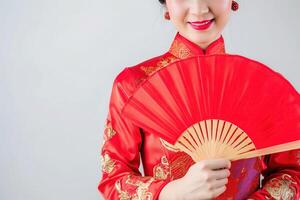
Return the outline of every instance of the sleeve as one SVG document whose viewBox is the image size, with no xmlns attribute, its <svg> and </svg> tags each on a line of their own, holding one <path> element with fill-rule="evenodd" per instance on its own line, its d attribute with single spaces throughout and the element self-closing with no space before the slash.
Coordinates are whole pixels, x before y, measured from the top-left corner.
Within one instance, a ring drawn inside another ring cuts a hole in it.
<svg viewBox="0 0 300 200">
<path fill-rule="evenodd" d="M 123 118 L 120 114 L 121 109 L 126 101 L 127 96 L 123 86 L 116 78 L 114 82 L 110 99 L 109 108 L 104 130 L 104 138 L 103 145 L 101 149 L 101 163 L 102 177 L 98 186 L 98 189 L 105 199 L 114 200 L 120 199 L 123 200 L 147 200 L 156 200 L 161 190 L 168 182 L 164 180 L 157 180 L 150 176 L 142 176 L 139 170 L 140 160 L 140 150 L 142 139 L 139 128 L 135 126 L 127 119 Z"/>
<path fill-rule="evenodd" d="M 262 182 L 262 188 L 258 190 L 249 197 L 248 200 L 252 199 L 256 200 L 260 199 L 285 200 L 300 200 L 300 150 L 294 150 L 290 151 L 264 156 L 263 161 L 263 169 L 262 174 L 264 178 Z"/>
</svg>

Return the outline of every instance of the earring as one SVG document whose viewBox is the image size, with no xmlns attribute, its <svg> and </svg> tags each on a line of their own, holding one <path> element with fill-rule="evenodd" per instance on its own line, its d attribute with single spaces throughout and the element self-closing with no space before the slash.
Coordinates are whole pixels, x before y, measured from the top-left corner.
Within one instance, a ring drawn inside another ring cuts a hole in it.
<svg viewBox="0 0 300 200">
<path fill-rule="evenodd" d="M 170 17 L 169 12 L 165 12 L 164 17 L 166 20 L 170 20 Z"/>
<path fill-rule="evenodd" d="M 236 1 L 232 1 L 232 5 L 231 8 L 233 11 L 237 11 L 239 9 L 239 5 Z"/>
</svg>

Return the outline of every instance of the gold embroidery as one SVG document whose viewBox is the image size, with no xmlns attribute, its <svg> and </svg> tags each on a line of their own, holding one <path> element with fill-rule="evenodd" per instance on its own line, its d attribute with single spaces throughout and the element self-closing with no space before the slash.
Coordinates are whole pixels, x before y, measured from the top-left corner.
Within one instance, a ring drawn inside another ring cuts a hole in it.
<svg viewBox="0 0 300 200">
<path fill-rule="evenodd" d="M 296 193 L 295 188 L 290 185 L 292 184 L 296 184 L 291 178 L 291 176 L 287 174 L 283 174 L 280 179 L 278 178 L 274 178 L 267 182 L 264 188 L 265 188 L 274 199 L 279 200 L 292 200 L 294 197 Z"/>
<path fill-rule="evenodd" d="M 160 180 L 165 180 L 167 177 L 167 173 L 164 172 L 164 168 L 161 166 L 155 166 L 154 169 L 154 178 Z"/>
<path fill-rule="evenodd" d="M 157 65 L 159 69 L 164 67 L 171 63 L 175 62 L 176 60 L 180 60 L 179 59 L 173 56 L 169 56 L 169 57 L 164 58 L 157 63 Z"/>
<path fill-rule="evenodd" d="M 161 161 L 161 163 L 160 163 L 153 168 L 153 175 L 155 179 L 160 180 L 166 180 L 170 172 L 169 165 L 168 161 L 166 156 L 162 156 Z"/>
<path fill-rule="evenodd" d="M 104 132 L 104 141 L 106 141 L 112 138 L 116 133 L 116 131 L 112 128 L 111 123 L 107 120 L 106 120 Z"/>
<path fill-rule="evenodd" d="M 122 190 L 121 186 L 121 182 L 120 180 L 115 183 L 115 187 L 119 194 L 119 196 L 118 196 L 120 200 L 151 200 L 153 199 L 153 195 L 152 193 L 148 191 L 150 184 L 155 180 L 152 176 L 149 180 L 149 177 L 137 177 L 129 175 L 128 175 L 125 180 L 127 180 L 124 182 L 130 186 L 134 186 L 135 188 L 133 192 L 133 189 L 130 187 L 128 187 L 128 191 Z"/>
<path fill-rule="evenodd" d="M 171 157 L 169 161 L 170 165 L 170 169 L 171 179 L 178 179 L 184 176 L 190 167 L 190 166 L 194 164 L 194 162 L 191 157 L 187 154 L 183 152 L 177 152 Z"/>
<path fill-rule="evenodd" d="M 122 192 L 120 180 L 115 183 L 115 187 L 119 194 L 119 196 L 118 196 L 120 200 L 130 200 L 131 197 L 130 196 L 128 193 L 129 192 L 123 191 Z"/>
<path fill-rule="evenodd" d="M 164 165 L 168 165 L 168 163 L 169 165 L 168 160 L 166 156 L 162 156 L 161 161 L 162 164 Z"/>
<path fill-rule="evenodd" d="M 141 177 L 149 180 L 145 181 L 147 182 L 143 182 L 140 178 L 135 180 L 132 179 L 130 175 L 129 175 L 126 181 L 126 183 L 137 187 L 135 194 L 132 196 L 132 200 L 151 200 L 153 197 L 152 193 L 148 191 L 150 185 L 154 180 L 154 178 L 152 176 L 150 179 L 147 177 Z"/>
<path fill-rule="evenodd" d="M 147 76 L 150 76 L 151 75 L 160 69 L 177 60 L 179 59 L 173 56 L 168 56 L 170 57 L 163 58 L 155 65 L 157 66 L 141 66 L 141 68 Z"/>
<path fill-rule="evenodd" d="M 149 76 L 156 71 L 157 67 L 155 66 L 151 66 L 145 67 L 147 66 L 141 66 L 141 68 L 145 73 L 148 77 Z"/>
<path fill-rule="evenodd" d="M 174 152 L 178 152 L 181 150 L 177 148 L 173 145 L 169 143 L 161 138 L 160 139 L 160 140 L 163 146 L 168 150 Z"/>
<path fill-rule="evenodd" d="M 113 170 L 115 166 L 115 162 L 111 160 L 110 156 L 108 154 L 104 154 L 104 156 L 101 156 L 101 163 L 102 171 L 106 173 L 111 173 Z"/>
<path fill-rule="evenodd" d="M 171 53 L 175 56 L 181 59 L 183 59 L 191 56 L 192 54 L 190 49 L 183 43 L 176 40 L 172 43 L 170 50 L 168 51 Z"/>
</svg>

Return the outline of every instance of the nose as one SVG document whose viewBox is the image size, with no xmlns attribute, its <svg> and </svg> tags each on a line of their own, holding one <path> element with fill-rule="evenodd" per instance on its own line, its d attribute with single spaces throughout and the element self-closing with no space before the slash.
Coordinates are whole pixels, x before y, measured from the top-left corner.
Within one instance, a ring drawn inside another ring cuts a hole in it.
<svg viewBox="0 0 300 200">
<path fill-rule="evenodd" d="M 191 2 L 190 12 L 194 14 L 199 15 L 204 14 L 209 12 L 209 8 L 207 3 L 206 0 L 191 0 L 192 4 Z"/>
</svg>

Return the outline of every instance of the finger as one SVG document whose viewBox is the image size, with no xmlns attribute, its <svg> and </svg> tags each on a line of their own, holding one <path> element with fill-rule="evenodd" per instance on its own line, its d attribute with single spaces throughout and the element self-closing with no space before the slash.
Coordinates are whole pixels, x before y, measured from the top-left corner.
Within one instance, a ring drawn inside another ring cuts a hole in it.
<svg viewBox="0 0 300 200">
<path fill-rule="evenodd" d="M 218 179 L 216 180 L 221 179 L 222 179 L 226 178 L 230 176 L 230 171 L 228 169 L 224 169 L 222 170 L 213 170 L 211 173 L 211 178 L 213 179 Z"/>
<path fill-rule="evenodd" d="M 231 164 L 229 160 L 225 159 L 215 159 L 213 160 L 206 160 L 200 161 L 203 166 L 203 168 L 215 170 L 213 169 L 228 168 L 229 168 Z"/>
<path fill-rule="evenodd" d="M 224 178 L 224 179 L 215 180 L 212 184 L 214 189 L 215 189 L 225 186 L 228 182 L 228 178 Z"/>
</svg>

